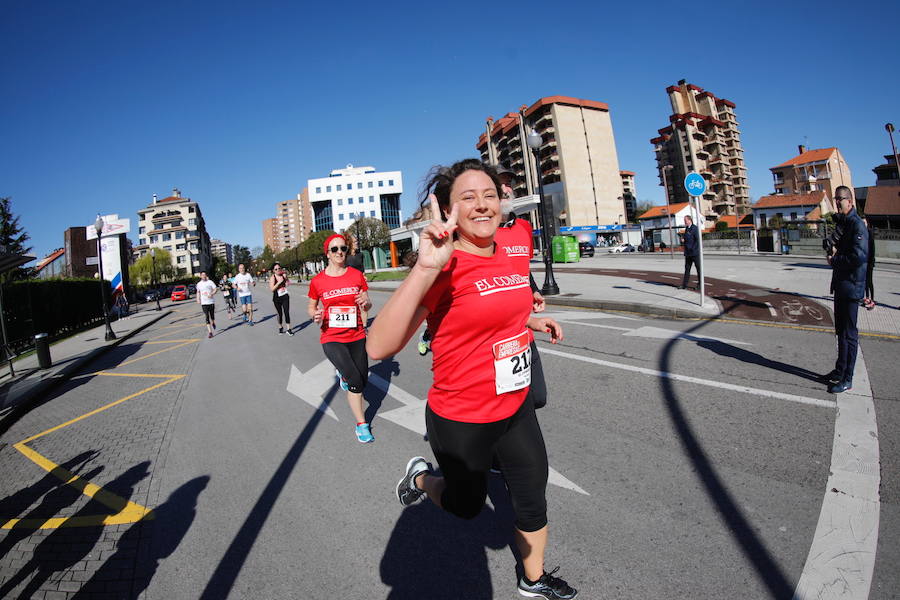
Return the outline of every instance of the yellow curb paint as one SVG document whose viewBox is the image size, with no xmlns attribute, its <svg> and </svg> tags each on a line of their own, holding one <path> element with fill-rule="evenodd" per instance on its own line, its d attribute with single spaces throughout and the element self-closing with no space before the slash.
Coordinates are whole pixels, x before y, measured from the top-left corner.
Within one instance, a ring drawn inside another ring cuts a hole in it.
<svg viewBox="0 0 900 600">
<path fill-rule="evenodd" d="M 25 444 L 97 414 L 143 394 L 184 378 L 185 374 L 134 374 L 100 372 L 94 374 L 99 376 L 154 378 L 165 378 L 163 382 L 153 385 L 96 409 L 16 443 L 12 446 L 37 465 L 87 496 L 98 501 L 112 510 L 113 514 L 101 515 L 87 515 L 75 517 L 56 517 L 44 519 L 4 519 L 0 516 L 0 529 L 24 528 L 29 529 L 46 529 L 113 525 L 134 523 L 138 521 L 153 518 L 153 510 L 123 498 L 96 485 L 61 467 Z"/>
</svg>

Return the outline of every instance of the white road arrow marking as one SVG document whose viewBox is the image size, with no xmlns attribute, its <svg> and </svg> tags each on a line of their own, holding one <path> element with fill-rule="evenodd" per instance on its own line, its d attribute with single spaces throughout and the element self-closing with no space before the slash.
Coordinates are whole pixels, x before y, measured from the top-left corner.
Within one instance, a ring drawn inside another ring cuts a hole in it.
<svg viewBox="0 0 900 600">
<path fill-rule="evenodd" d="M 425 425 L 425 412 L 426 402 L 401 389 L 395 384 L 389 382 L 374 373 L 370 373 L 368 382 L 405 405 L 389 411 L 379 412 L 378 417 L 383 418 L 423 436 L 426 434 Z M 549 466 L 548 483 L 586 495 L 590 494 L 553 468 Z"/>
<path fill-rule="evenodd" d="M 303 400 L 318 410 L 338 421 L 338 417 L 332 408 L 323 402 L 323 396 L 337 383 L 333 365 L 326 359 L 319 363 L 304 374 L 293 363 L 287 386 L 287 391 Z"/>
</svg>

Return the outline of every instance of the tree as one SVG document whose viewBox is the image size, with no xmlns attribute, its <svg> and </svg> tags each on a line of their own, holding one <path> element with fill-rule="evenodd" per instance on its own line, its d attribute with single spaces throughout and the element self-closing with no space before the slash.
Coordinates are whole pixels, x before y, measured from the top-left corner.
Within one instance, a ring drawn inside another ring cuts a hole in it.
<svg viewBox="0 0 900 600">
<path fill-rule="evenodd" d="M 304 262 L 312 262 L 317 263 L 325 260 L 325 254 L 323 246 L 326 239 L 335 233 L 332 229 L 313 232 L 301 245 L 301 260 Z"/>
<path fill-rule="evenodd" d="M 175 268 L 172 264 L 171 255 L 168 251 L 156 247 L 155 254 L 155 282 L 153 277 L 154 273 L 154 258 L 149 252 L 135 261 L 129 268 L 129 274 L 132 284 L 138 284 L 142 285 L 173 280 L 177 274 Z"/>
<path fill-rule="evenodd" d="M 354 222 L 346 231 L 346 235 L 355 239 L 357 246 L 361 252 L 369 251 L 387 244 L 390 240 L 390 234 L 388 226 L 380 219 L 361 217 Z M 374 253 L 372 259 L 373 269 L 375 265 Z"/>
<path fill-rule="evenodd" d="M 11 197 L 0 198 L 0 253 L 7 254 L 27 255 L 33 249 L 25 245 L 30 238 L 19 224 L 19 218 L 13 214 L 11 206 Z M 2 275 L 2 281 L 24 278 L 29 270 L 18 268 Z"/>
<path fill-rule="evenodd" d="M 247 247 L 239 245 L 235 245 L 233 248 L 233 254 L 234 260 L 236 265 L 242 264 L 249 265 L 252 259 L 252 256 L 249 249 Z"/>
<path fill-rule="evenodd" d="M 262 251 L 254 260 L 254 272 L 264 272 L 271 268 L 272 265 L 275 261 L 275 255 L 272 249 L 267 244 Z"/>
<path fill-rule="evenodd" d="M 715 224 L 715 231 L 720 232 L 729 230 L 729 226 L 726 222 L 722 220 L 718 220 Z"/>
</svg>

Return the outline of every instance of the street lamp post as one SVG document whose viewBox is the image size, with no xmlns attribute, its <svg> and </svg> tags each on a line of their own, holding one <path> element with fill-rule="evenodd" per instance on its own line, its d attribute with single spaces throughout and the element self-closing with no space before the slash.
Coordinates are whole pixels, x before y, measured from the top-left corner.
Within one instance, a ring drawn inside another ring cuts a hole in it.
<svg viewBox="0 0 900 600">
<path fill-rule="evenodd" d="M 550 217 L 543 190 L 542 179 L 540 171 L 539 150 L 542 143 L 542 137 L 532 128 L 527 137 L 527 143 L 534 156 L 535 164 L 535 172 L 537 180 L 540 201 L 541 231 L 544 249 L 543 256 L 545 267 L 545 280 L 541 292 L 543 296 L 555 295 L 559 294 L 559 288 L 554 277 L 552 262 L 550 230 Z"/>
<path fill-rule="evenodd" d="M 888 132 L 892 149 L 893 154 L 895 159 L 895 167 L 898 173 L 898 182 L 900 182 L 900 159 L 898 159 L 898 154 L 896 146 L 893 138 L 894 126 L 892 123 L 885 123 L 885 130 Z"/>
<path fill-rule="evenodd" d="M 159 300 L 160 292 L 158 288 L 156 266 L 155 258 L 156 252 L 156 248 L 151 248 L 150 252 L 152 260 L 152 283 L 154 290 L 154 294 L 157 306 L 156 310 L 159 311 L 161 310 L 160 302 Z"/>
<path fill-rule="evenodd" d="M 107 307 L 102 265 L 102 246 L 101 242 L 104 222 L 98 213 L 94 226 L 97 236 L 98 262 L 98 273 L 99 277 L 101 301 L 106 331 L 105 336 L 106 341 L 117 339 L 111 327 Z"/>
</svg>

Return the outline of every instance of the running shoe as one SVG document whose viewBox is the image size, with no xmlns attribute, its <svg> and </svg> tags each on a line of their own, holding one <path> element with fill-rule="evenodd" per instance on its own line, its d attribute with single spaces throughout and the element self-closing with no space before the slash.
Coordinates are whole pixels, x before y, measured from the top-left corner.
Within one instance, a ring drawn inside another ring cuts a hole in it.
<svg viewBox="0 0 900 600">
<path fill-rule="evenodd" d="M 283 335 L 284 333 L 283 329 L 281 328 L 279 328 L 277 333 L 279 334 L 277 335 Z"/>
<path fill-rule="evenodd" d="M 408 506 L 414 503 L 426 493 L 415 486 L 415 477 L 422 473 L 431 471 L 431 467 L 422 456 L 411 458 L 406 467 L 406 471 L 404 476 L 398 483 L 396 489 L 396 493 L 400 503 L 404 506 Z"/>
<path fill-rule="evenodd" d="M 546 600 L 568 600 L 576 598 L 578 593 L 575 589 L 568 585 L 566 581 L 553 575 L 560 569 L 557 566 L 553 571 L 549 572 L 545 571 L 538 581 L 532 584 L 528 584 L 525 580 L 524 576 L 519 580 L 518 589 L 520 595 L 532 598 L 542 598 Z"/>
<path fill-rule="evenodd" d="M 374 442 L 374 438 L 370 430 L 370 425 L 367 423 L 362 423 L 364 424 L 357 425 L 355 429 L 356 437 L 360 443 L 369 443 Z"/>
<path fill-rule="evenodd" d="M 289 328 L 287 331 L 287 334 L 290 336 L 294 336 L 294 334 L 293 330 Z"/>
<path fill-rule="evenodd" d="M 349 385 L 348 383 L 343 377 L 337 369 L 335 369 L 335 373 L 339 380 L 341 389 L 345 391 L 349 391 Z"/>
<path fill-rule="evenodd" d="M 249 326 L 251 326 L 251 328 L 254 324 L 255 323 L 251 320 L 248 321 Z"/>
<path fill-rule="evenodd" d="M 428 349 L 428 347 L 427 342 L 419 340 L 417 348 L 419 353 L 419 354 L 423 356 L 427 353 Z"/>
<path fill-rule="evenodd" d="M 208 333 L 208 337 L 210 340 L 213 336 L 213 333 L 211 332 Z"/>
</svg>

